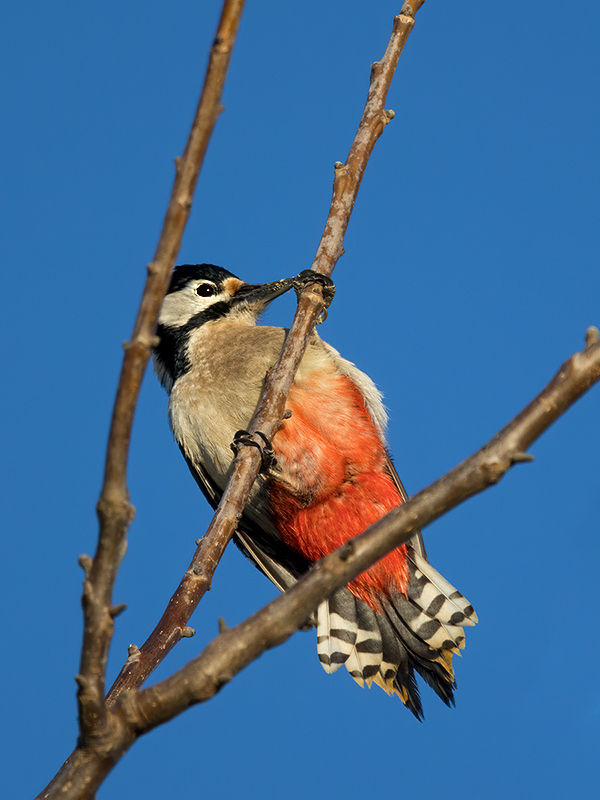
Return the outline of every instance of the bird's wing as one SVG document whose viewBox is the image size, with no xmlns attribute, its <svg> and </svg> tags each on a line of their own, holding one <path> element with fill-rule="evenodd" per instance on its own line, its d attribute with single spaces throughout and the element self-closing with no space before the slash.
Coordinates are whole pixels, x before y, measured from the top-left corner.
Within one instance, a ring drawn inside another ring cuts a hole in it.
<svg viewBox="0 0 600 800">
<path fill-rule="evenodd" d="M 387 468 L 404 502 L 408 501 L 409 497 L 396 470 L 391 457 L 388 452 L 387 457 Z M 426 560 L 428 560 L 421 531 L 417 530 L 413 536 L 409 540 L 409 542 L 417 553 Z"/>
<path fill-rule="evenodd" d="M 294 552 L 280 540 L 268 514 L 268 509 L 248 503 L 238 525 L 234 540 L 243 553 L 269 578 L 280 591 L 284 591 L 295 583 L 299 575 L 307 571 L 310 565 L 301 555 Z M 193 477 L 212 508 L 216 510 L 222 495 L 222 490 L 202 465 L 196 463 L 189 458 L 181 444 L 180 449 Z M 257 482 L 263 480 L 262 476 L 258 476 Z"/>
</svg>

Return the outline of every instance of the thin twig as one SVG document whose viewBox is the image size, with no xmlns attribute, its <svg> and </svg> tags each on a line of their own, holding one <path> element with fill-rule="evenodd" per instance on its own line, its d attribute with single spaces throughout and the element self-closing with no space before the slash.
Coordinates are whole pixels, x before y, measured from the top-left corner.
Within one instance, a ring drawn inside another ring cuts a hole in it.
<svg viewBox="0 0 600 800">
<path fill-rule="evenodd" d="M 366 530 L 320 561 L 290 589 L 239 625 L 221 632 L 198 656 L 172 676 L 150 688 L 135 692 L 126 692 L 108 713 L 113 732 L 102 753 L 96 751 L 85 761 L 79 749 L 74 756 L 83 762 L 79 768 L 94 791 L 112 767 L 138 737 L 172 718 L 193 705 L 210 699 L 241 670 L 267 650 L 283 642 L 297 630 L 320 602 L 394 548 L 407 541 L 416 528 L 423 528 L 471 496 L 497 483 L 511 466 L 529 458 L 526 451 L 536 439 L 600 378 L 600 342 L 594 342 L 565 362 L 551 382 L 524 410 L 479 451 Z M 65 794 L 70 800 L 81 795 Z"/>
<path fill-rule="evenodd" d="M 218 508 L 205 535 L 201 540 L 188 568 L 157 625 L 135 656 L 128 658 L 108 695 L 108 702 L 113 704 L 123 691 L 139 688 L 150 674 L 180 640 L 186 624 L 202 597 L 209 588 L 216 568 L 228 543 L 235 531 L 260 466 L 260 457 L 255 448 L 243 448 L 235 459 L 231 476 Z M 414 25 L 414 13 L 423 5 L 423 1 L 415 3 L 405 3 L 400 14 L 394 18 L 393 29 L 382 60 L 372 65 L 369 90 L 362 116 L 345 164 L 336 161 L 331 205 L 312 269 L 329 277 L 343 251 L 343 242 L 359 187 L 373 147 L 395 113 L 385 110 L 385 101 L 402 49 Z M 253 431 L 261 430 L 270 439 L 279 427 L 285 411 L 286 398 L 314 327 L 315 321 L 324 307 L 320 288 L 314 284 L 305 289 L 299 299 L 298 308 L 279 358 L 265 382 L 263 394 L 255 415 L 247 429 Z"/>
<path fill-rule="evenodd" d="M 129 446 L 133 418 L 143 375 L 151 352 L 158 313 L 181 242 L 184 229 L 191 210 L 193 193 L 209 140 L 221 110 L 221 96 L 245 0 L 225 0 L 210 56 L 202 91 L 183 156 L 176 160 L 176 174 L 169 203 L 153 261 L 149 264 L 147 278 L 131 338 L 124 346 L 125 350 L 113 411 L 107 448 L 103 486 L 97 506 L 99 521 L 99 537 L 95 557 L 81 556 L 80 563 L 85 572 L 83 596 L 84 630 L 79 674 L 77 678 L 80 734 L 83 742 L 101 739 L 108 724 L 104 699 L 106 661 L 113 630 L 113 619 L 123 606 L 112 606 L 112 592 L 117 572 L 124 550 L 126 533 L 135 511 L 129 499 L 126 480 Z M 50 786 L 41 796 L 50 797 Z"/>
</svg>

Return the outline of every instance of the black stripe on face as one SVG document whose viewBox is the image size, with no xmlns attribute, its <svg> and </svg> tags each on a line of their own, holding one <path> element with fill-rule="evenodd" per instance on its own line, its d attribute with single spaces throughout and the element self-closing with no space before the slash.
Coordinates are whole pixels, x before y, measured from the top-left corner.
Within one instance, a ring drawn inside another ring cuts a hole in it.
<svg viewBox="0 0 600 800">
<path fill-rule="evenodd" d="M 157 335 L 159 339 L 159 343 L 154 349 L 155 356 L 162 365 L 173 383 L 192 368 L 188 355 L 187 346 L 191 332 L 208 322 L 218 319 L 226 315 L 230 308 L 227 302 L 221 301 L 214 304 L 190 318 L 185 325 L 178 327 L 159 325 L 157 329 Z"/>
</svg>

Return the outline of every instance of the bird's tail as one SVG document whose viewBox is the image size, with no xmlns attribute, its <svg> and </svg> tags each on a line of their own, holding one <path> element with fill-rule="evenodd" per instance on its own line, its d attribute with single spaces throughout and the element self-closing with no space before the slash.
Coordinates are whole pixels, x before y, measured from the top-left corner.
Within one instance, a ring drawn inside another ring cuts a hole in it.
<svg viewBox="0 0 600 800">
<path fill-rule="evenodd" d="M 339 590 L 319 606 L 317 616 L 317 648 L 320 661 L 326 672 L 332 673 L 344 664 L 356 682 L 362 686 L 376 684 L 389 694 L 397 694 L 403 702 L 420 720 L 424 717 L 415 676 L 415 671 L 427 682 L 447 705 L 453 704 L 453 691 L 456 686 L 451 658 L 465 646 L 464 627 L 477 623 L 477 615 L 468 601 L 420 555 L 408 544 L 407 549 L 409 576 L 406 595 L 394 590 L 380 598 L 381 611 L 376 611 L 346 589 Z"/>
</svg>

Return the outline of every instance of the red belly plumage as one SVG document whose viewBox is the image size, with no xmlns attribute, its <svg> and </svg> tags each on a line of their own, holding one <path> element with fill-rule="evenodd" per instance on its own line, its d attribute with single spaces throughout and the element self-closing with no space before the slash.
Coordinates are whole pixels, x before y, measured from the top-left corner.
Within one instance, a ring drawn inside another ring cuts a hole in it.
<svg viewBox="0 0 600 800">
<path fill-rule="evenodd" d="M 283 541 L 312 561 L 318 560 L 361 532 L 403 501 L 387 469 L 387 455 L 360 393 L 349 378 L 332 371 L 324 373 L 320 371 L 292 387 L 287 406 L 293 413 L 273 438 L 273 448 L 284 470 L 282 482 L 272 481 L 270 493 L 271 506 Z M 393 588 L 405 594 L 408 576 L 405 545 L 386 556 L 349 584 L 347 588 L 377 611 L 381 610 L 379 597 Z"/>
</svg>

